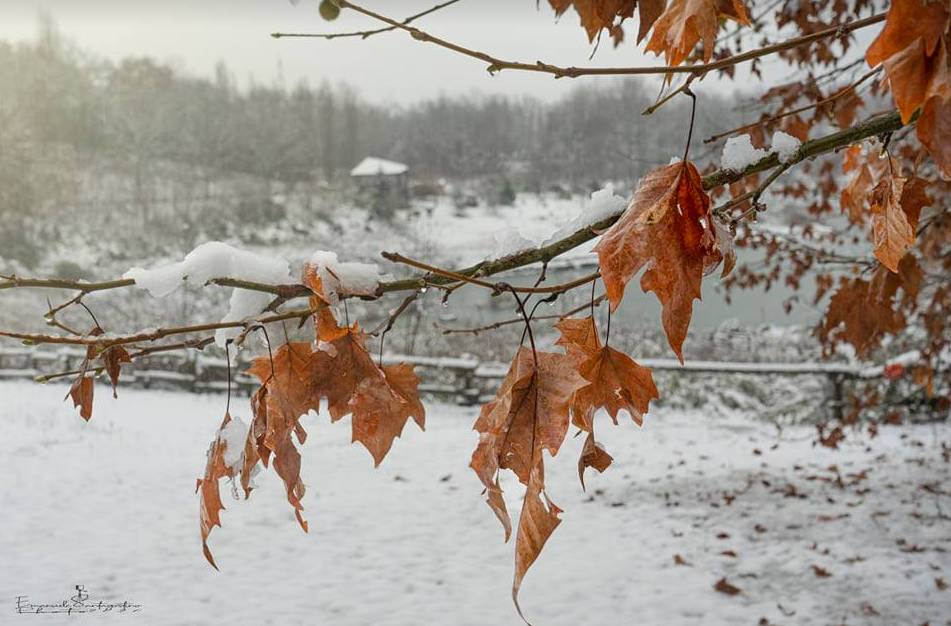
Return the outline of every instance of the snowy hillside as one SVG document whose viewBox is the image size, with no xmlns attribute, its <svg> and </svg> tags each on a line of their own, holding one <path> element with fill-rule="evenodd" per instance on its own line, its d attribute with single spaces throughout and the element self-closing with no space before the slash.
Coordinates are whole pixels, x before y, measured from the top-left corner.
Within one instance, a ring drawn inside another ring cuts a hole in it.
<svg viewBox="0 0 951 626">
<path fill-rule="evenodd" d="M 274 472 L 265 472 L 249 502 L 226 499 L 223 525 L 210 539 L 221 573 L 210 568 L 201 555 L 195 482 L 224 408 L 224 397 L 120 389 L 120 400 L 99 398 L 96 417 L 86 425 L 61 400 L 65 387 L 2 382 L 0 420 L 5 466 L 0 483 L 0 552 L 5 556 L 0 581 L 7 624 L 15 595 L 28 596 L 30 602 L 58 602 L 83 585 L 93 601 L 141 603 L 140 614 L 110 614 L 109 621 L 148 624 L 519 625 L 510 597 L 513 546 L 502 543 L 502 529 L 480 496 L 479 482 L 466 465 L 477 438 L 471 427 L 476 410 L 430 404 L 426 434 L 409 428 L 377 471 L 364 450 L 350 444 L 348 423 L 330 425 L 325 417 L 304 419 L 311 436 L 302 448 L 308 536 L 297 526 Z M 588 494 L 581 492 L 575 467 L 582 440 L 570 438 L 549 468 L 549 494 L 565 511 L 562 523 L 523 584 L 520 602 L 532 623 L 545 626 L 589 624 L 943 624 L 951 613 L 951 591 L 938 588 L 951 578 L 947 488 L 951 467 L 939 444 L 951 439 L 949 424 L 886 428 L 873 440 L 850 438 L 839 452 L 812 447 L 813 431 L 792 426 L 781 431 L 743 414 L 714 420 L 701 413 L 661 411 L 649 413 L 644 428 L 601 426 L 600 435 L 616 463 L 603 475 L 587 475 Z M 716 591 L 713 586 L 723 578 L 741 591 L 734 596 Z M 521 491 L 509 483 L 505 492 L 516 499 Z M 246 407 L 232 407 L 233 412 L 246 418 Z"/>
</svg>

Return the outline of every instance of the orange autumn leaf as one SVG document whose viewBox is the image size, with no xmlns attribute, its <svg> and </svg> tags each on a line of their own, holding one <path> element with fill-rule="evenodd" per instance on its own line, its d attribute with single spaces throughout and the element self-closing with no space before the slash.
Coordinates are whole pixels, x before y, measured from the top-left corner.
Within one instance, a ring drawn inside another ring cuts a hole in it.
<svg viewBox="0 0 951 626">
<path fill-rule="evenodd" d="M 325 293 L 322 279 L 316 266 L 307 263 L 304 267 L 302 281 L 314 294 L 309 299 L 310 306 L 314 313 L 317 341 L 331 342 L 347 334 L 348 329 L 340 327 L 330 308 L 330 299 Z"/>
<path fill-rule="evenodd" d="M 200 532 L 204 556 L 214 568 L 218 569 L 207 543 L 208 537 L 215 526 L 221 527 L 220 512 L 224 507 L 220 497 L 219 482 L 220 478 L 234 478 L 234 470 L 226 465 L 224 454 L 227 447 L 227 442 L 221 438 L 221 433 L 232 420 L 231 416 L 227 412 L 208 451 L 204 477 L 196 480 L 196 493 L 199 493 L 200 515 Z"/>
<path fill-rule="evenodd" d="M 94 390 L 94 382 L 91 376 L 80 375 L 71 385 L 68 395 L 73 401 L 74 407 L 79 407 L 80 411 L 80 416 L 87 421 L 91 418 L 92 413 Z"/>
<path fill-rule="evenodd" d="M 579 479 L 583 489 L 585 489 L 584 476 L 584 472 L 586 468 L 591 467 L 602 474 L 613 461 L 613 457 L 595 440 L 593 432 L 589 432 L 586 437 L 578 463 L 578 469 Z"/>
<path fill-rule="evenodd" d="M 656 20 L 653 33 L 645 50 L 665 55 L 667 66 L 679 66 L 689 55 L 697 43 L 703 41 L 703 62 L 709 62 L 713 54 L 715 40 L 721 17 L 731 19 L 743 25 L 751 24 L 742 0 L 672 0 L 664 11 Z"/>
<path fill-rule="evenodd" d="M 94 389 L 94 371 L 90 371 L 91 363 L 98 358 L 102 364 L 102 369 L 106 371 L 112 384 L 114 398 L 117 397 L 116 389 L 119 381 L 121 364 L 131 362 L 131 358 L 125 348 L 120 345 L 109 346 L 102 348 L 98 345 L 89 345 L 86 349 L 86 353 L 78 374 L 67 393 L 67 397 L 72 399 L 74 407 L 80 408 L 80 416 L 88 422 L 92 416 Z M 91 337 L 97 337 L 104 334 L 104 330 L 97 325 L 87 335 Z"/>
<path fill-rule="evenodd" d="M 951 108 L 951 69 L 948 52 L 951 29 L 951 5 L 942 0 L 894 0 L 891 4 L 883 29 L 866 52 L 866 60 L 872 68 L 881 64 L 904 123 L 909 123 L 915 112 L 921 110 L 916 133 L 946 179 L 951 179 L 951 154 L 948 147 L 949 130 L 948 113 Z"/>
<path fill-rule="evenodd" d="M 844 281 L 831 299 L 825 316 L 818 329 L 819 338 L 827 347 L 834 343 L 843 341 L 852 345 L 859 357 L 864 357 L 880 344 L 883 337 L 897 332 L 906 325 L 905 316 L 899 306 L 913 306 L 920 289 L 923 273 L 916 259 L 911 255 L 906 255 L 899 264 L 897 274 L 890 271 L 883 265 L 874 272 L 870 280 L 855 278 Z M 900 302 L 897 295 L 900 288 L 903 294 Z"/>
<path fill-rule="evenodd" d="M 561 509 L 550 500 L 544 489 L 544 469 L 540 454 L 536 466 L 526 488 L 516 536 L 515 568 L 512 591 L 512 598 L 519 616 L 526 621 L 518 601 L 518 593 L 525 575 L 532 564 L 536 561 L 548 539 L 561 522 L 560 517 Z"/>
<path fill-rule="evenodd" d="M 578 464 L 580 482 L 584 488 L 584 470 L 588 467 L 593 467 L 601 473 L 611 464 L 613 458 L 595 441 L 593 417 L 596 411 L 605 408 L 616 425 L 619 411 L 626 410 L 638 425 L 642 425 L 642 415 L 647 412 L 650 400 L 659 397 L 650 369 L 640 366 L 626 355 L 608 346 L 602 347 L 593 317 L 582 318 L 564 318 L 555 325 L 562 335 L 555 344 L 564 346 L 570 358 L 574 360 L 578 371 L 588 384 L 574 393 L 571 403 L 572 423 L 588 434 Z"/>
<path fill-rule="evenodd" d="M 300 416 L 319 409 L 320 397 L 313 374 L 315 367 L 324 362 L 327 357 L 311 351 L 309 344 L 299 342 L 283 344 L 272 355 L 255 358 L 248 372 L 258 377 L 263 385 L 252 400 L 253 419 L 246 446 L 246 452 L 253 448 L 266 466 L 272 453 L 275 470 L 284 483 L 287 497 L 303 530 L 308 531 L 308 526 L 302 515 L 303 507 L 301 500 L 305 492 L 305 487 L 300 477 L 300 455 L 291 438 L 293 431 L 302 444 L 306 435 L 298 421 Z M 250 472 L 253 467 L 246 464 L 242 470 L 241 481 L 247 495 L 250 491 Z"/>
<path fill-rule="evenodd" d="M 925 54 L 932 54 L 946 31 L 951 14 L 947 2 L 928 0 L 892 0 L 883 29 L 866 51 L 866 61 L 871 67 L 875 67 L 886 59 L 920 40 L 923 41 Z"/>
<path fill-rule="evenodd" d="M 391 448 L 394 440 L 401 435 L 403 428 L 411 416 L 421 429 L 424 429 L 425 411 L 418 397 L 419 377 L 415 374 L 413 365 L 404 363 L 382 368 L 384 377 L 382 382 L 376 378 L 365 378 L 358 386 L 350 403 L 352 414 L 353 442 L 360 441 L 370 452 L 377 467 Z"/>
<path fill-rule="evenodd" d="M 919 140 L 934 160 L 942 176 L 947 180 L 951 180 L 951 97 L 946 98 L 932 98 L 926 103 L 916 126 L 916 133 Z"/>
<path fill-rule="evenodd" d="M 716 267 L 723 258 L 722 243 L 724 235 L 718 235 L 710 208 L 710 199 L 703 190 L 701 178 L 695 166 L 688 162 L 679 162 L 652 170 L 640 180 L 633 199 L 624 214 L 602 237 L 594 249 L 598 253 L 600 269 L 612 310 L 620 304 L 627 283 L 643 268 L 647 268 L 641 280 L 642 290 L 655 292 L 663 307 L 662 321 L 670 346 L 683 363 L 682 347 L 692 315 L 693 299 L 701 299 L 701 282 L 703 275 Z"/>
<path fill-rule="evenodd" d="M 572 418 L 574 425 L 591 433 L 594 413 L 604 407 L 616 425 L 618 413 L 622 410 L 626 410 L 638 425 L 642 424 L 642 417 L 647 411 L 650 400 L 659 398 L 650 369 L 639 365 L 628 356 L 608 346 L 602 346 L 592 316 L 581 319 L 565 318 L 555 325 L 562 337 L 555 343 L 565 346 L 569 355 L 576 355 L 578 371 L 588 384 L 578 391 L 572 399 Z"/>
<path fill-rule="evenodd" d="M 886 174 L 872 191 L 871 198 L 872 230 L 876 256 L 880 262 L 893 272 L 897 272 L 900 261 L 915 241 L 917 225 L 922 208 L 930 204 L 931 199 L 926 193 L 928 182 L 918 176 L 902 177 L 893 175 L 892 170 L 886 170 Z"/>
<path fill-rule="evenodd" d="M 300 417 L 311 411 L 318 412 L 320 397 L 319 390 L 320 380 L 314 375 L 326 359 L 326 354 L 313 352 L 307 342 L 291 342 L 282 345 L 270 354 L 255 358 L 246 372 L 259 378 L 262 385 L 267 387 L 266 399 L 272 418 L 281 418 L 282 423 L 271 422 L 266 439 L 269 447 L 273 450 L 273 446 L 285 430 L 290 430 Z"/>
<path fill-rule="evenodd" d="M 906 48 L 883 61 L 883 65 L 895 103 L 901 114 L 903 123 L 908 123 L 915 112 L 930 98 L 936 97 L 945 99 L 951 95 L 949 91 L 947 59 L 943 43 L 935 54 L 927 55 L 923 41 L 920 38 Z"/>
<path fill-rule="evenodd" d="M 521 346 L 494 400 L 484 405 L 474 427 L 481 435 L 470 465 L 486 488 L 488 504 L 501 522 L 508 540 L 511 525 L 498 479 L 500 469 L 510 469 L 526 487 L 516 540 L 516 565 L 513 586 L 513 599 L 521 615 L 517 597 L 522 579 L 558 523 L 560 510 L 549 500 L 544 487 L 543 450 L 555 455 L 563 442 L 568 428 L 571 397 L 586 381 L 575 371 L 573 359 L 565 354 L 537 352 Z"/>
<path fill-rule="evenodd" d="M 602 30 L 608 30 L 617 42 L 619 38 L 613 34 L 620 20 L 632 17 L 635 5 L 635 0 L 548 0 L 558 17 L 573 5 L 580 19 L 580 23 L 587 33 L 589 41 L 593 41 Z"/>
<path fill-rule="evenodd" d="M 864 223 L 865 217 L 865 208 L 872 190 L 875 184 L 875 176 L 868 161 L 861 156 L 862 148 L 858 146 L 853 146 L 846 151 L 843 167 L 845 173 L 856 169 L 857 172 L 843 188 L 840 194 L 840 205 L 843 212 L 847 214 L 850 221 L 856 224 Z"/>
<path fill-rule="evenodd" d="M 100 358 L 112 384 L 113 394 L 115 399 L 117 395 L 116 389 L 118 385 L 122 363 L 130 363 L 131 359 L 129 354 L 123 346 L 119 345 L 115 345 L 105 349 L 101 354 Z"/>
<path fill-rule="evenodd" d="M 900 204 L 902 194 L 906 178 L 889 173 L 873 189 L 871 197 L 872 230 L 876 256 L 880 262 L 892 271 L 897 272 L 899 262 L 909 247 L 914 243 L 915 237 L 914 230 Z"/>
</svg>

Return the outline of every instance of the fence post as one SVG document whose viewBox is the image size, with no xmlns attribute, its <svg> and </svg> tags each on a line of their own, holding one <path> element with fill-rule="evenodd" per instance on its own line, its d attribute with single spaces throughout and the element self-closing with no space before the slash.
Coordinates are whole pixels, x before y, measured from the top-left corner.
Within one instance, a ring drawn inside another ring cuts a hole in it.
<svg viewBox="0 0 951 626">
<path fill-rule="evenodd" d="M 844 376 L 839 373 L 833 373 L 831 376 L 831 380 L 833 387 L 833 407 L 834 419 L 841 423 L 844 416 L 844 397 L 843 390 Z"/>
</svg>

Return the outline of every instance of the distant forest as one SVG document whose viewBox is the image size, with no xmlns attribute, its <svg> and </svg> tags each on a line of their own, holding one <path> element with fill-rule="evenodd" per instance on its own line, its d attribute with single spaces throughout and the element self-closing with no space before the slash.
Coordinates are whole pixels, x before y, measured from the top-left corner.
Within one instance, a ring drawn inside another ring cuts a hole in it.
<svg viewBox="0 0 951 626">
<path fill-rule="evenodd" d="M 640 115 L 657 94 L 636 80 L 616 81 L 608 87 L 579 82 L 566 98 L 550 104 L 535 99 L 476 95 L 443 97 L 405 106 L 366 102 L 348 85 L 254 84 L 240 89 L 226 65 L 220 62 L 212 79 L 195 77 L 148 58 L 131 58 L 115 63 L 97 58 L 71 44 L 48 18 L 41 20 L 34 42 L 15 44 L 0 41 L 0 183 L 1 255 L 30 265 L 36 255 L 25 247 L 30 231 L 68 214 L 135 214 L 144 226 L 169 217 L 155 207 L 173 202 L 175 223 L 194 215 L 196 195 L 232 194 L 270 198 L 274 182 L 292 190 L 298 185 L 327 189 L 346 181 L 346 172 L 367 154 L 407 162 L 416 181 L 502 179 L 519 191 L 540 191 L 554 184 L 581 191 L 608 179 L 629 186 L 662 155 L 681 154 L 687 102 L 674 103 L 647 119 Z M 706 97 L 694 132 L 696 153 L 705 149 L 700 138 L 728 127 L 736 115 L 728 101 Z"/>
</svg>

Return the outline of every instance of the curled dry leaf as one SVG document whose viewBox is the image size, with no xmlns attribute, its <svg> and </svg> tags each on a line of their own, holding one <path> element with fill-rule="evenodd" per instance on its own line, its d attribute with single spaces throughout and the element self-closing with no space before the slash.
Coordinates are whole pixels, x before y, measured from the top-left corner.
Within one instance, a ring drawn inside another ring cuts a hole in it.
<svg viewBox="0 0 951 626">
<path fill-rule="evenodd" d="M 87 421 L 91 420 L 93 406 L 94 388 L 94 382 L 93 373 L 89 371 L 92 363 L 97 357 L 101 360 L 103 369 L 107 372 L 112 386 L 114 399 L 117 395 L 116 389 L 119 381 L 121 364 L 131 362 L 131 358 L 125 348 L 119 345 L 105 347 L 100 351 L 100 346 L 94 345 L 89 345 L 78 375 L 72 384 L 67 395 L 80 410 L 80 416 Z M 89 332 L 88 336 L 95 337 L 104 334 L 103 328 L 96 326 Z"/>
<path fill-rule="evenodd" d="M 425 411 L 418 397 L 419 378 L 414 372 L 413 365 L 402 363 L 398 365 L 383 367 L 384 381 L 374 378 L 366 378 L 360 382 L 350 402 L 352 413 L 353 441 L 360 441 L 370 452 L 377 467 L 391 448 L 394 440 L 400 436 L 408 419 L 412 417 L 420 428 L 424 430 Z"/>
<path fill-rule="evenodd" d="M 750 22 L 744 3 L 740 0 L 672 0 L 661 15 L 656 20 L 653 33 L 645 50 L 665 55 L 667 66 L 679 66 L 690 54 L 698 42 L 703 41 L 703 57 L 705 62 L 709 62 L 713 55 L 715 41 L 721 18 L 726 18 L 748 26 Z"/>
<path fill-rule="evenodd" d="M 885 266 L 879 266 L 870 279 L 854 278 L 844 281 L 831 299 L 825 317 L 818 329 L 819 338 L 827 348 L 840 341 L 851 343 L 859 357 L 863 357 L 880 344 L 883 337 L 896 332 L 905 326 L 905 316 L 901 309 L 913 307 L 924 275 L 916 259 L 907 254 L 898 265 L 898 274 L 890 272 Z M 903 294 L 900 300 L 896 297 L 900 288 Z"/>
<path fill-rule="evenodd" d="M 701 178 L 695 166 L 689 162 L 680 162 L 652 170 L 640 180 L 632 202 L 624 214 L 602 237 L 594 249 L 598 253 L 600 269 L 612 310 L 620 304 L 626 285 L 642 268 L 647 267 L 641 280 L 643 291 L 654 291 L 663 306 L 662 321 L 669 342 L 678 359 L 683 363 L 682 347 L 692 315 L 693 299 L 701 299 L 701 283 L 703 275 L 713 270 L 723 259 L 723 236 L 716 233 L 709 197 L 703 190 Z"/>
<path fill-rule="evenodd" d="M 220 511 L 224 509 L 219 490 L 219 479 L 224 478 L 234 478 L 234 470 L 226 465 L 224 458 L 227 442 L 221 438 L 221 432 L 232 420 L 230 415 L 226 414 L 208 451 L 204 477 L 196 480 L 196 491 L 199 495 L 200 513 L 200 532 L 204 556 L 214 568 L 218 569 L 207 543 L 208 537 L 215 526 L 221 527 Z"/>
<path fill-rule="evenodd" d="M 951 180 L 951 97 L 947 98 L 932 98 L 926 104 L 916 126 L 916 132 L 919 139 L 935 161 L 944 179 Z"/>
<path fill-rule="evenodd" d="M 894 0 L 889 9 L 883 29 L 867 50 L 865 59 L 871 67 L 882 65 L 896 105 L 900 112 L 903 123 L 908 123 L 917 110 L 923 110 L 916 131 L 918 138 L 931 155 L 945 179 L 951 178 L 951 153 L 948 148 L 951 131 L 947 113 L 951 106 L 951 69 L 948 58 L 949 36 L 951 32 L 951 6 L 946 1 L 912 0 Z"/>
<path fill-rule="evenodd" d="M 738 595 L 742 590 L 731 583 L 724 577 L 717 581 L 714 586 L 714 589 L 719 592 L 728 595 Z"/>
<path fill-rule="evenodd" d="M 595 439 L 593 419 L 596 411 L 603 408 L 607 410 L 616 425 L 619 411 L 626 410 L 638 425 L 642 425 L 642 417 L 647 411 L 651 400 L 659 397 L 650 369 L 640 366 L 626 355 L 608 346 L 601 346 L 593 316 L 584 318 L 564 318 L 555 325 L 561 334 L 557 344 L 565 347 L 568 355 L 575 363 L 577 370 L 588 384 L 574 393 L 571 402 L 572 424 L 588 433 L 578 464 L 580 482 L 584 489 L 584 470 L 589 466 L 601 473 L 609 466 L 613 459 Z"/>
<path fill-rule="evenodd" d="M 302 515 L 303 507 L 301 500 L 306 490 L 300 476 L 301 458 L 290 434 L 296 431 L 301 444 L 305 437 L 298 421 L 300 416 L 319 409 L 320 396 L 314 371 L 319 368 L 326 358 L 319 353 L 312 352 L 308 343 L 298 342 L 281 345 L 271 356 L 263 356 L 255 359 L 247 372 L 261 380 L 262 386 L 252 399 L 252 424 L 245 447 L 246 451 L 255 450 L 256 454 L 248 456 L 242 469 L 241 482 L 247 496 L 250 492 L 250 480 L 254 465 L 247 466 L 251 458 L 258 457 L 267 467 L 270 456 L 274 454 L 274 468 L 284 483 L 288 500 L 302 529 L 307 531 L 308 526 Z"/>
<path fill-rule="evenodd" d="M 915 239 L 915 233 L 902 208 L 900 202 L 906 178 L 889 173 L 873 189 L 871 199 L 872 227 L 875 255 L 881 263 L 893 271 L 897 271 L 898 263 Z"/>
<path fill-rule="evenodd" d="M 571 398 L 586 382 L 575 370 L 573 359 L 564 354 L 536 352 L 521 346 L 495 398 L 483 407 L 474 427 L 480 434 L 478 446 L 473 453 L 470 465 L 486 488 L 488 504 L 503 525 L 507 541 L 511 531 L 511 522 L 503 498 L 498 476 L 500 469 L 510 469 L 526 487 L 516 540 L 516 566 L 513 584 L 513 599 L 521 616 L 517 598 L 522 579 L 558 523 L 561 510 L 549 500 L 544 487 L 543 449 L 555 456 L 567 433 Z"/>
<path fill-rule="evenodd" d="M 79 407 L 80 411 L 80 416 L 87 421 L 91 418 L 92 413 L 94 390 L 94 382 L 92 377 L 84 374 L 80 374 L 71 385 L 68 395 L 73 401 L 74 407 Z"/>
<path fill-rule="evenodd" d="M 843 168 L 846 172 L 855 171 L 855 175 L 843 189 L 840 196 L 841 209 L 847 213 L 851 222 L 859 224 L 866 222 L 866 214 L 871 214 L 871 231 L 876 257 L 893 272 L 898 271 L 898 263 L 915 242 L 917 225 L 921 210 L 932 202 L 927 193 L 928 182 L 917 176 L 901 176 L 901 167 L 895 158 L 888 157 L 884 159 L 862 153 L 861 147 L 853 146 L 846 154 Z"/>
<path fill-rule="evenodd" d="M 301 478 L 301 455 L 294 440 L 303 445 L 307 435 L 299 419 L 311 411 L 318 412 L 322 400 L 327 400 L 332 420 L 336 421 L 352 413 L 353 441 L 364 443 L 378 466 L 411 416 L 422 429 L 426 414 L 418 396 L 418 380 L 412 365 L 404 364 L 381 368 L 374 363 L 365 346 L 365 337 L 356 324 L 342 328 L 334 316 L 324 295 L 320 277 L 312 266 L 305 269 L 303 281 L 312 289 L 311 306 L 315 312 L 315 328 L 320 348 L 316 350 L 307 342 L 290 342 L 254 360 L 248 372 L 257 377 L 262 385 L 251 398 L 252 422 L 245 443 L 239 471 L 240 483 L 247 499 L 253 489 L 252 480 L 260 463 L 267 467 L 272 460 L 274 469 L 284 483 L 287 498 L 302 529 L 306 532 L 309 525 L 302 515 L 305 486 Z M 216 493 L 207 492 L 208 519 L 217 522 Z"/>
<path fill-rule="evenodd" d="M 589 467 L 593 468 L 600 473 L 603 473 L 610 465 L 613 461 L 613 457 L 605 451 L 601 444 L 595 441 L 594 434 L 595 433 L 591 432 L 587 434 L 581 455 L 578 462 L 578 469 L 579 479 L 583 489 L 585 489 L 584 476 L 585 469 Z"/>
<path fill-rule="evenodd" d="M 567 9 L 573 5 L 587 34 L 589 41 L 594 41 L 602 30 L 607 30 L 617 45 L 624 36 L 619 23 L 625 19 L 633 17 L 636 0 L 548 0 L 558 16 L 562 15 Z"/>
</svg>

